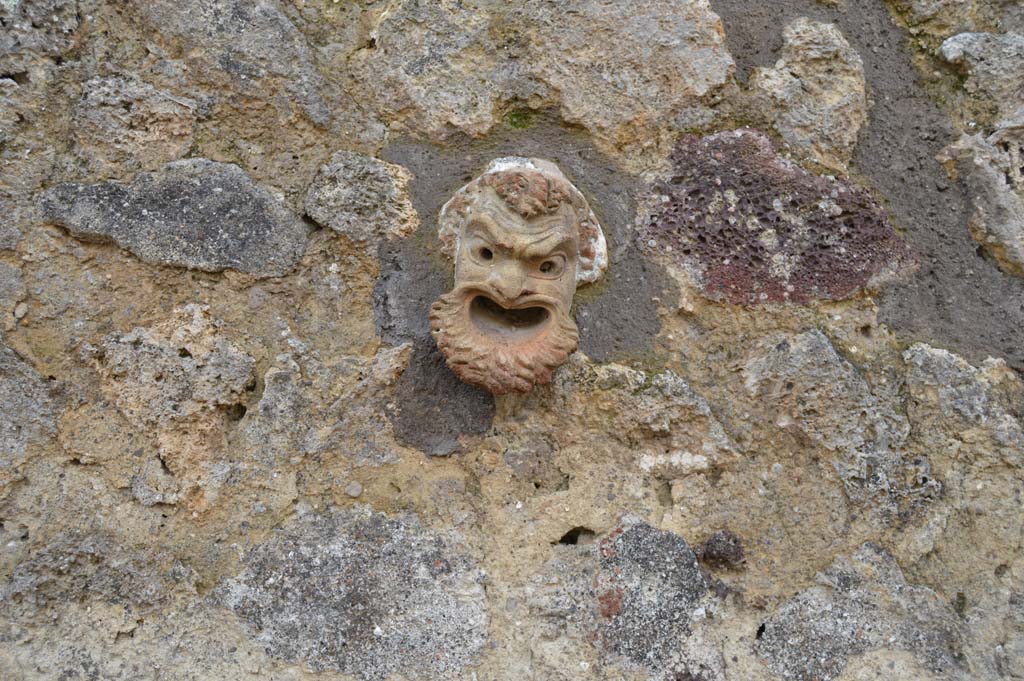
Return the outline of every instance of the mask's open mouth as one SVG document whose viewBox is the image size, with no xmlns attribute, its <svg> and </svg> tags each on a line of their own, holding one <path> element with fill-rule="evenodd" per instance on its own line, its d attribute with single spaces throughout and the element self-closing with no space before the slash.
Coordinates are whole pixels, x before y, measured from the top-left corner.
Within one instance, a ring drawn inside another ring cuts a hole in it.
<svg viewBox="0 0 1024 681">
<path fill-rule="evenodd" d="M 548 308 L 537 306 L 513 309 L 507 309 L 484 295 L 477 295 L 471 302 L 469 308 L 469 318 L 482 333 L 514 342 L 521 342 L 538 334 L 546 325 L 551 316 Z"/>
</svg>

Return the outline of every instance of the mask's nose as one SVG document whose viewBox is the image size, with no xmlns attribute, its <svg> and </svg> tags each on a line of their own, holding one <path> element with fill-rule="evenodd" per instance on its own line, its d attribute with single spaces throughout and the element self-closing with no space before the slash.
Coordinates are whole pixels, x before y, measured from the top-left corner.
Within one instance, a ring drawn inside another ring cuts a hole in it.
<svg viewBox="0 0 1024 681">
<path fill-rule="evenodd" d="M 525 270 L 519 263 L 512 260 L 508 260 L 494 265 L 488 277 L 488 282 L 495 292 L 504 298 L 504 303 L 509 304 L 522 295 L 526 284 L 527 274 Z"/>
</svg>

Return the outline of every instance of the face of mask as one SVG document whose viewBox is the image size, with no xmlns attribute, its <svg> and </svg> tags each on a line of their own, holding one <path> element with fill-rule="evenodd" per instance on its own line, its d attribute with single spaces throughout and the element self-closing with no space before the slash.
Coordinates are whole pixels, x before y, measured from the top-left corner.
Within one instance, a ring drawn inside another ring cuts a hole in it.
<svg viewBox="0 0 1024 681">
<path fill-rule="evenodd" d="M 463 380 L 498 394 L 530 391 L 534 385 L 550 382 L 553 372 L 577 347 L 578 333 L 570 314 L 580 268 L 581 234 L 588 233 L 581 228 L 580 213 L 591 216 L 584 199 L 555 168 L 556 189 L 552 191 L 552 178 L 535 169 L 486 175 L 463 188 L 442 212 L 442 223 L 448 222 L 454 237 L 455 280 L 453 290 L 436 301 L 431 312 L 431 330 L 451 369 Z M 444 215 L 454 201 L 457 216 Z"/>
</svg>

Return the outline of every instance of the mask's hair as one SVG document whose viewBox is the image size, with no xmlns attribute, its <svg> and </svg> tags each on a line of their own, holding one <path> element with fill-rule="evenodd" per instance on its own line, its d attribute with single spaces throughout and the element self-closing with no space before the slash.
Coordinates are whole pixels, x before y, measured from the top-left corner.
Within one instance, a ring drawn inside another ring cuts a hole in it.
<svg viewBox="0 0 1024 681">
<path fill-rule="evenodd" d="M 578 266 L 576 278 L 578 283 L 594 282 L 600 278 L 607 263 L 607 249 L 602 229 L 585 198 L 554 164 L 538 159 L 503 158 L 493 161 L 486 172 L 461 188 L 442 208 L 439 218 L 439 236 L 444 254 L 454 258 L 457 252 L 459 231 L 466 217 L 476 205 L 483 190 L 490 187 L 506 205 L 522 217 L 528 219 L 556 213 L 563 204 L 570 205 L 576 218 L 579 239 Z"/>
</svg>

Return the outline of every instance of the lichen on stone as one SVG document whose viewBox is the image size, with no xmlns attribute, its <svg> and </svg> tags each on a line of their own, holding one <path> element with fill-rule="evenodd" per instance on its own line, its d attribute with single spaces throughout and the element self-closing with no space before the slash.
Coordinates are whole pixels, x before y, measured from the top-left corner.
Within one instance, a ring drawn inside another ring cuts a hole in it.
<svg viewBox="0 0 1024 681">
<path fill-rule="evenodd" d="M 32 445 L 45 442 L 55 431 L 55 406 L 44 378 L 0 340 L 0 495 L 8 485 L 20 477 L 19 468 L 25 461 Z"/>
<path fill-rule="evenodd" d="M 682 537 L 656 528 L 635 518 L 625 517 L 598 541 L 583 548 L 564 549 L 572 554 L 558 556 L 532 582 L 527 592 L 531 611 L 550 625 L 542 629 L 541 638 L 553 642 L 562 637 L 580 637 L 597 647 L 602 666 L 609 672 L 618 666 L 643 670 L 659 681 L 672 681 L 679 678 L 718 678 L 724 669 L 719 649 L 706 643 L 701 632 L 714 597 L 708 581 L 698 565 L 696 555 Z M 548 646 L 541 644 L 536 648 L 543 657 Z"/>
<path fill-rule="evenodd" d="M 959 661 L 963 629 L 954 612 L 930 588 L 908 584 L 902 572 L 891 556 L 875 544 L 865 544 L 851 555 L 838 557 L 832 566 L 817 576 L 817 585 L 800 592 L 781 606 L 759 629 L 755 648 L 778 678 L 799 681 L 830 681 L 840 676 L 852 657 L 876 649 L 907 650 L 939 678 L 965 680 L 970 677 Z"/>
<path fill-rule="evenodd" d="M 419 225 L 419 217 L 411 202 L 408 192 L 409 173 L 404 168 L 353 152 L 340 151 L 333 154 L 328 163 L 321 166 L 306 195 L 305 208 L 307 215 L 319 224 L 327 227 L 371 249 L 376 248 L 379 239 L 391 240 L 409 236 Z"/>
<path fill-rule="evenodd" d="M 438 533 L 425 527 L 412 515 L 392 517 L 361 508 L 305 516 L 283 527 L 247 554 L 242 572 L 218 585 L 214 598 L 237 614 L 253 636 L 274 656 L 308 665 L 316 671 L 337 670 L 364 681 L 382 681 L 399 673 L 416 678 L 452 679 L 474 658 L 486 639 L 488 616 L 482 583 L 484 575 L 453 533 Z"/>
<path fill-rule="evenodd" d="M 302 256 L 309 229 L 267 190 L 255 184 L 249 176 L 237 166 L 203 159 L 188 159 L 170 163 L 153 173 L 141 173 L 130 183 L 105 182 L 97 184 L 63 183 L 45 192 L 41 198 L 46 217 L 84 240 L 112 241 L 146 262 L 214 272 L 232 268 L 261 278 L 285 275 Z"/>
<path fill-rule="evenodd" d="M 992 134 L 963 135 L 960 140 L 943 150 L 939 158 L 947 162 L 952 175 L 962 177 L 970 189 L 974 211 L 966 225 L 971 235 L 1006 273 L 1024 277 L 1024 97 L 1021 106 L 1015 115 L 1000 122 Z"/>
</svg>

